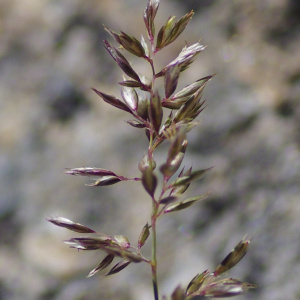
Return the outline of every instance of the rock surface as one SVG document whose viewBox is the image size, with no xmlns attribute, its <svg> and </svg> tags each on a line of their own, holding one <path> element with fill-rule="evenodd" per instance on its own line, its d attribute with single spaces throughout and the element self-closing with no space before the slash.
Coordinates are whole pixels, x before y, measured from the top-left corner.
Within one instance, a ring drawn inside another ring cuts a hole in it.
<svg viewBox="0 0 300 300">
<path fill-rule="evenodd" d="M 90 188 L 82 185 L 89 182 L 83 178 L 63 175 L 64 168 L 90 166 L 106 168 L 128 176 L 140 176 L 136 165 L 142 157 L 147 145 L 143 132 L 128 126 L 124 126 L 127 115 L 106 105 L 89 88 L 94 87 L 106 93 L 119 95 L 119 88 L 114 83 L 121 80 L 120 72 L 102 46 L 102 40 L 108 37 L 101 24 L 139 37 L 143 26 L 142 13 L 147 1 L 93 0 L 32 1 L 2 0 L 0 4 L 0 240 L 0 300 L 67 299 L 153 299 L 148 268 L 140 264 L 129 267 L 117 275 L 107 278 L 99 275 L 86 279 L 88 272 L 95 267 L 103 256 L 99 253 L 77 252 L 60 242 L 75 235 L 44 221 L 47 217 L 60 215 L 89 226 L 101 232 L 127 235 L 134 245 L 152 206 L 138 183 L 123 184 L 104 188 Z M 171 15 L 181 16 L 193 7 L 195 16 L 180 40 L 170 48 L 166 48 L 158 58 L 161 67 L 177 55 L 185 41 L 192 43 L 200 39 L 208 46 L 179 82 L 182 87 L 206 75 L 218 73 L 206 88 L 207 107 L 200 117 L 201 126 L 191 133 L 185 164 L 194 168 L 216 166 L 206 178 L 190 189 L 190 196 L 210 191 L 210 198 L 183 212 L 167 216 L 159 222 L 159 253 L 162 294 L 169 294 L 179 283 L 186 284 L 196 274 L 208 268 L 213 269 L 240 239 L 247 233 L 253 238 L 248 254 L 230 275 L 258 284 L 258 290 L 234 299 L 293 300 L 300 298 L 299 278 L 300 262 L 300 97 L 300 6 L 297 0 L 235 1 L 178 1 L 164 0 L 161 5 L 157 18 L 157 28 Z M 140 72 L 150 72 L 140 61 L 129 57 Z M 158 153 L 158 159 L 164 160 L 163 154 Z"/>
</svg>

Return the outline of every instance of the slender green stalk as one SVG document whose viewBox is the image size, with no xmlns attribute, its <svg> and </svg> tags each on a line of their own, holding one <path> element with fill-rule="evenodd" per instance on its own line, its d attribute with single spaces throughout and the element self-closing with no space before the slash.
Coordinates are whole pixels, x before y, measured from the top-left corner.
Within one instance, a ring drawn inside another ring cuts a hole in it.
<svg viewBox="0 0 300 300">
<path fill-rule="evenodd" d="M 154 199 L 156 198 L 152 197 L 152 209 L 151 220 L 152 242 L 152 255 L 151 260 L 152 280 L 153 290 L 154 300 L 159 300 L 159 291 L 157 273 L 157 246 L 156 227 L 156 223 L 158 211 L 158 202 Z M 149 145 L 149 150 L 148 152 L 150 160 L 154 159 L 153 158 L 153 152 L 155 148 L 153 146 L 153 130 L 151 127 L 151 131 Z M 151 66 L 152 72 L 152 85 L 151 83 L 152 88 L 150 92 L 152 97 L 154 93 L 155 75 L 155 71 L 153 61 L 152 59 L 148 59 Z M 153 55 L 153 50 L 152 52 L 152 57 Z M 153 49 L 153 45 L 152 43 L 152 47 Z"/>
<path fill-rule="evenodd" d="M 152 275 L 152 279 L 154 298 L 155 300 L 159 300 L 158 289 L 157 267 L 157 257 L 156 253 L 157 247 L 156 228 L 157 213 L 158 209 L 158 205 L 155 199 L 153 197 L 152 202 L 153 203 L 152 210 L 151 224 L 152 236 L 152 257 L 151 261 Z"/>
</svg>

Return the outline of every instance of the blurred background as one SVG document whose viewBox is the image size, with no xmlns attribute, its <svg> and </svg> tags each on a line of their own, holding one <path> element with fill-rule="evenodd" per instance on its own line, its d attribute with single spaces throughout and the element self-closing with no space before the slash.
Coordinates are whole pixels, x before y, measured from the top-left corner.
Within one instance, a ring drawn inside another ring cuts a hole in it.
<svg viewBox="0 0 300 300">
<path fill-rule="evenodd" d="M 100 273 L 87 280 L 86 276 L 105 256 L 98 251 L 78 252 L 61 242 L 77 235 L 49 223 L 44 219 L 51 216 L 62 216 L 89 226 L 98 231 L 113 235 L 125 234 L 134 245 L 143 226 L 147 222 L 151 207 L 150 200 L 138 183 L 121 183 L 111 187 L 97 188 L 86 187 L 89 179 L 64 175 L 64 168 L 81 167 L 101 167 L 129 177 L 140 176 L 137 166 L 148 144 L 143 131 L 126 125 L 129 115 L 106 104 L 89 89 L 94 87 L 108 94 L 120 95 L 120 87 L 115 83 L 122 80 L 121 72 L 103 47 L 102 39 L 109 37 L 103 28 L 103 24 L 116 31 L 122 30 L 139 38 L 141 33 L 146 36 L 142 16 L 147 0 L 39 0 L 0 0 L 0 300 L 120 299 L 153 299 L 149 266 L 139 264 L 131 265 L 119 274 L 107 278 Z M 169 295 L 178 284 L 186 285 L 197 273 L 214 268 L 247 233 L 253 238 L 248 254 L 229 274 L 259 286 L 255 291 L 234 299 L 291 300 L 300 298 L 299 276 L 300 270 L 300 101 L 300 2 L 295 0 L 218 0 L 162 0 L 156 21 L 157 31 L 170 15 L 181 16 L 194 8 L 195 15 L 180 39 L 157 55 L 157 71 L 177 56 L 185 42 L 191 44 L 200 39 L 207 47 L 188 70 L 181 75 L 180 88 L 210 74 L 218 73 L 206 88 L 207 107 L 198 119 L 202 124 L 189 135 L 189 145 L 184 164 L 196 168 L 215 166 L 213 170 L 200 182 L 191 186 L 187 193 L 190 197 L 210 191 L 209 198 L 187 210 L 165 216 L 158 222 L 158 252 L 161 294 Z M 135 68 L 142 73 L 150 74 L 150 69 L 144 62 L 127 55 Z M 158 162 L 164 162 L 167 143 L 156 156 Z M 144 253 L 149 254 L 147 246 Z"/>
</svg>

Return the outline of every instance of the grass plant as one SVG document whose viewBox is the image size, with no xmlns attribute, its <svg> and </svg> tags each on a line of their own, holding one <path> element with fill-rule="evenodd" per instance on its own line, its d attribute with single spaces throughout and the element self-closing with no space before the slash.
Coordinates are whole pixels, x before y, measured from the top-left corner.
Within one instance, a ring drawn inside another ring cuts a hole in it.
<svg viewBox="0 0 300 300">
<path fill-rule="evenodd" d="M 184 194 L 191 184 L 206 174 L 211 168 L 196 170 L 182 166 L 182 162 L 188 145 L 188 133 L 199 125 L 196 119 L 205 107 L 205 102 L 202 98 L 204 88 L 214 75 L 201 78 L 176 92 L 179 79 L 187 68 L 193 63 L 197 55 L 206 48 L 198 41 L 190 45 L 185 45 L 177 57 L 164 67 L 157 71 L 155 67 L 155 57 L 158 52 L 172 44 L 185 29 L 192 18 L 194 11 L 189 12 L 178 20 L 172 15 L 161 28 L 156 32 L 154 20 L 159 7 L 159 0 L 148 0 L 143 17 L 147 34 L 146 38 L 142 36 L 140 40 L 122 31 L 118 33 L 108 28 L 104 28 L 113 38 L 118 47 L 113 46 L 108 40 L 104 40 L 104 47 L 122 71 L 124 79 L 118 83 L 121 87 L 121 99 L 93 88 L 93 91 L 105 102 L 115 108 L 123 111 L 131 118 L 126 122 L 137 130 L 144 130 L 148 145 L 143 158 L 137 165 L 139 170 L 137 177 L 131 178 L 103 168 L 89 167 L 68 169 L 65 174 L 87 176 L 96 179 L 90 186 L 97 187 L 113 185 L 123 181 L 134 181 L 138 184 L 142 184 L 145 191 L 145 198 L 141 201 L 152 201 L 152 210 L 149 214 L 149 219 L 141 230 L 137 244 L 133 246 L 126 236 L 120 235 L 112 236 L 98 233 L 90 228 L 62 217 L 52 217 L 47 220 L 54 224 L 85 235 L 81 237 L 71 238 L 64 242 L 72 248 L 80 250 L 101 250 L 107 254 L 95 268 L 90 271 L 88 277 L 93 276 L 100 271 L 109 268 L 106 275 L 112 275 L 124 270 L 129 264 L 144 263 L 149 265 L 149 270 L 152 274 L 153 298 L 157 300 L 161 299 L 159 292 L 157 252 L 157 220 L 168 214 L 172 214 L 185 209 L 206 198 L 207 194 L 186 198 Z M 168 298 L 174 300 L 187 300 L 196 297 L 228 297 L 242 294 L 253 288 L 254 285 L 232 278 L 225 277 L 226 273 L 240 261 L 246 253 L 251 240 L 245 236 L 224 259 L 214 271 L 204 271 L 195 275 L 186 287 L 179 285 Z M 148 63 L 152 72 L 150 77 L 138 74 L 125 56 L 125 53 L 133 55 Z M 164 142 L 170 143 L 165 162 L 157 168 L 154 155 L 157 148 Z M 142 252 L 143 247 L 151 239 L 152 257 L 145 257 Z M 157 90 L 157 83 L 159 79 L 163 80 L 164 86 L 163 91 Z M 117 259 L 117 263 L 111 264 Z"/>
</svg>

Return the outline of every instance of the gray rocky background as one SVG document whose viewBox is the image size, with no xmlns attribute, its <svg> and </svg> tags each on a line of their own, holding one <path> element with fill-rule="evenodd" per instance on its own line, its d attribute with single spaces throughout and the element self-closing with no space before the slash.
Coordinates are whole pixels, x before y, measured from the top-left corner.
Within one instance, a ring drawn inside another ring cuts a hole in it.
<svg viewBox="0 0 300 300">
<path fill-rule="evenodd" d="M 7 300 L 144 299 L 152 299 L 151 279 L 147 265 L 132 265 L 117 275 L 107 278 L 100 274 L 88 279 L 84 277 L 104 256 L 98 252 L 78 252 L 65 246 L 62 242 L 75 234 L 46 222 L 45 218 L 51 216 L 63 216 L 109 234 L 125 234 L 134 244 L 147 218 L 152 205 L 138 183 L 121 184 L 104 188 L 85 187 L 86 179 L 64 175 L 64 168 L 88 166 L 103 167 L 128 176 L 138 176 L 137 162 L 141 159 L 147 143 L 143 132 L 126 125 L 126 113 L 114 109 L 100 100 L 89 88 L 94 87 L 110 94 L 119 95 L 119 87 L 114 83 L 121 80 L 121 73 L 102 46 L 102 40 L 109 37 L 103 29 L 102 23 L 116 31 L 121 30 L 138 37 L 145 32 L 141 15 L 147 1 L 133 0 L 38 0 L 0 0 L 0 299 Z M 158 252 L 160 266 L 161 294 L 169 294 L 179 283 L 187 284 L 194 275 L 208 268 L 212 270 L 231 249 L 247 232 L 253 239 L 248 254 L 229 274 L 259 285 L 258 290 L 235 299 L 286 300 L 300 299 L 299 275 L 300 271 L 300 104 L 300 3 L 296 0 L 192 0 L 180 1 L 162 0 L 157 19 L 157 29 L 169 15 L 181 16 L 193 8 L 196 14 L 182 38 L 157 55 L 157 69 L 175 58 L 185 41 L 190 44 L 200 39 L 208 47 L 182 76 L 180 83 L 181 87 L 209 74 L 218 73 L 206 88 L 207 107 L 200 117 L 201 125 L 191 133 L 185 164 L 197 168 L 215 166 L 207 177 L 190 188 L 189 196 L 211 191 L 207 200 L 179 213 L 171 214 L 159 221 Z M 131 63 L 142 73 L 151 71 L 141 62 L 130 55 Z M 156 156 L 161 162 L 165 156 L 163 151 Z"/>
</svg>

